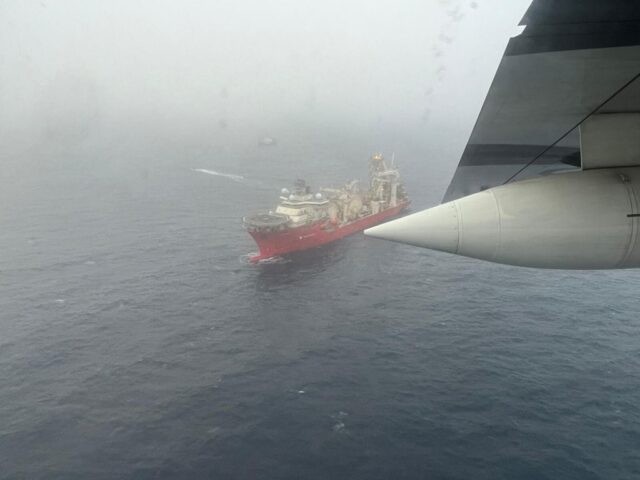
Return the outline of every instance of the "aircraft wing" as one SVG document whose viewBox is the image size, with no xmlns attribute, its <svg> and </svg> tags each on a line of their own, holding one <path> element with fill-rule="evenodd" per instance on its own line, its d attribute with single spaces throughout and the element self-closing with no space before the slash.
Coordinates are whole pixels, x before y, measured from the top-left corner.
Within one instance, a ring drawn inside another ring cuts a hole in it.
<svg viewBox="0 0 640 480">
<path fill-rule="evenodd" d="M 524 31 L 509 42 L 472 133 L 442 204 L 366 230 L 367 235 L 498 263 L 541 268 L 586 269 L 640 268 L 640 0 L 534 0 L 522 20 Z"/>
<path fill-rule="evenodd" d="M 520 23 L 526 26 L 520 35 L 510 40 L 469 140 L 443 201 L 451 201 L 516 179 L 520 180 L 561 170 L 581 167 L 579 126 L 585 119 L 596 113 L 640 111 L 640 1 L 631 0 L 534 0 Z"/>
</svg>

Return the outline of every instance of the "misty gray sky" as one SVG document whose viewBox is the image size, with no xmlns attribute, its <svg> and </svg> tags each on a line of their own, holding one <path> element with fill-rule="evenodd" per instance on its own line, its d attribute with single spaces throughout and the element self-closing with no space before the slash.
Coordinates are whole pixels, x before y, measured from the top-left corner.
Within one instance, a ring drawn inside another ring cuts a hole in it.
<svg viewBox="0 0 640 480">
<path fill-rule="evenodd" d="M 198 124 L 207 128 L 267 128 L 270 124 L 292 122 L 308 116 L 325 122 L 362 127 L 381 121 L 417 129 L 452 123 L 470 131 L 509 36 L 513 36 L 530 0 L 449 0 L 393 1 L 297 0 L 269 1 L 247 0 L 179 1 L 4 0 L 0 5 L 0 144 L 51 134 L 83 132 L 92 125 L 126 125 L 144 122 Z"/>
</svg>

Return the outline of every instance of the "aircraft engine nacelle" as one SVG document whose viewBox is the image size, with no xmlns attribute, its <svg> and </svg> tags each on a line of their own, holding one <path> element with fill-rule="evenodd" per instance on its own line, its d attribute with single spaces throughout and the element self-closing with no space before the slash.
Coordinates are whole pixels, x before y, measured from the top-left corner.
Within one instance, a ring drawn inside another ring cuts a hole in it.
<svg viewBox="0 0 640 480">
<path fill-rule="evenodd" d="M 640 241 L 638 233 L 640 226 L 640 167 L 610 168 L 557 174 L 499 186 L 369 229 L 365 233 L 372 236 L 499 263 L 530 267 L 572 269 L 599 269 L 640 267 Z"/>
</svg>

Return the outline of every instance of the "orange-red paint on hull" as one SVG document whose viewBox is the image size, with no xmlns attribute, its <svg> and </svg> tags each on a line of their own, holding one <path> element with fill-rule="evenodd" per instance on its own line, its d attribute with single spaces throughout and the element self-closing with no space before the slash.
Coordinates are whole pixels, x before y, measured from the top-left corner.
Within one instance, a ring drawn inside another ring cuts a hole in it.
<svg viewBox="0 0 640 480">
<path fill-rule="evenodd" d="M 298 251 L 306 250 L 327 244 L 381 223 L 388 219 L 397 215 L 409 207 L 409 202 L 403 202 L 394 207 L 389 208 L 376 214 L 366 216 L 342 225 L 333 225 L 327 220 L 310 225 L 293 228 L 277 232 L 271 232 L 249 231 L 259 247 L 259 253 L 248 260 L 254 262 Z"/>
</svg>

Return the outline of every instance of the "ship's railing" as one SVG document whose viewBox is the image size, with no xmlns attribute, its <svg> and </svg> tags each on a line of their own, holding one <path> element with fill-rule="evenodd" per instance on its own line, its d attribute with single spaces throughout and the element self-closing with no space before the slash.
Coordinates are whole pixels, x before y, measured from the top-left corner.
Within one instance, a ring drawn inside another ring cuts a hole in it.
<svg viewBox="0 0 640 480">
<path fill-rule="evenodd" d="M 285 215 L 270 211 L 268 212 L 259 212 L 249 216 L 243 217 L 243 223 L 247 228 L 258 229 L 278 229 L 285 226 L 289 221 L 289 217 Z"/>
</svg>

